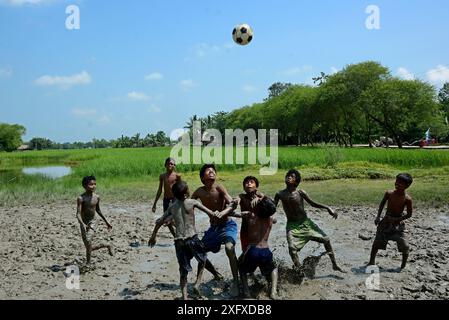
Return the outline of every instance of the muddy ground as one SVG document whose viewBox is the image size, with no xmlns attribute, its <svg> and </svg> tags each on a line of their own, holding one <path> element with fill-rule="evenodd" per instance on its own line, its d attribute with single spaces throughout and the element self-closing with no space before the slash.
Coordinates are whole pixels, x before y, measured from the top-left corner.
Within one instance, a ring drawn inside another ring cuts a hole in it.
<svg viewBox="0 0 449 320">
<path fill-rule="evenodd" d="M 114 228 L 109 233 L 104 224 L 99 223 L 96 241 L 110 241 L 115 246 L 115 257 L 109 256 L 106 250 L 93 252 L 93 270 L 81 270 L 80 289 L 69 290 L 66 286 L 67 266 L 74 265 L 83 266 L 85 252 L 75 214 L 75 205 L 50 203 L 34 207 L 24 206 L 0 209 L 2 218 L 0 240 L 0 299 L 137 299 L 168 300 L 179 298 L 179 272 L 172 238 L 166 227 L 159 231 L 158 244 L 152 249 L 146 245 L 155 220 L 161 213 L 160 206 L 156 214 L 150 213 L 150 204 L 103 204 L 102 209 Z M 377 261 L 379 267 L 378 286 L 374 277 L 367 281 L 370 275 L 364 272 L 375 231 L 374 221 L 377 207 L 338 207 L 339 219 L 334 221 L 325 211 L 319 211 L 309 208 L 309 216 L 330 236 L 338 262 L 348 272 L 344 274 L 333 271 L 328 256 L 318 258 L 325 249 L 317 243 L 309 243 L 300 254 L 301 260 L 307 258 L 307 277 L 301 280 L 293 270 L 287 247 L 285 233 L 285 216 L 281 208 L 277 214 L 278 222 L 274 227 L 270 239 L 270 245 L 278 262 L 280 271 L 279 297 L 286 300 L 309 299 L 449 299 L 449 208 L 434 208 L 416 207 L 414 216 L 407 223 L 411 252 L 408 267 L 401 272 L 397 272 L 401 262 L 401 256 L 394 243 L 390 243 L 387 250 L 379 254 Z M 220 253 L 208 256 L 226 278 L 222 282 L 214 281 L 209 273 L 205 272 L 202 287 L 203 299 L 231 299 L 229 292 L 231 274 L 224 247 Z M 257 270 L 257 282 L 250 281 L 253 295 L 260 299 L 268 299 L 266 282 Z M 201 213 L 197 214 L 197 226 L 200 238 L 208 225 L 207 217 Z M 194 281 L 196 275 L 192 272 L 189 276 L 189 284 Z M 241 253 L 240 242 L 236 248 L 237 254 Z M 196 261 L 192 260 L 192 266 L 196 269 Z"/>
</svg>

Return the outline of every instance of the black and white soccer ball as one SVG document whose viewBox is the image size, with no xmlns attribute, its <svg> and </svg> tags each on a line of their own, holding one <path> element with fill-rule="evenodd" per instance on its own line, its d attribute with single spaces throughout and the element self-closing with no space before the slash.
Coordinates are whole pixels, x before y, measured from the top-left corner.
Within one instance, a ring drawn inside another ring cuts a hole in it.
<svg viewBox="0 0 449 320">
<path fill-rule="evenodd" d="M 241 24 L 236 26 L 233 30 L 232 35 L 233 39 L 237 44 L 242 45 L 246 45 L 250 43 L 253 37 L 253 31 L 249 25 L 247 24 Z"/>
</svg>

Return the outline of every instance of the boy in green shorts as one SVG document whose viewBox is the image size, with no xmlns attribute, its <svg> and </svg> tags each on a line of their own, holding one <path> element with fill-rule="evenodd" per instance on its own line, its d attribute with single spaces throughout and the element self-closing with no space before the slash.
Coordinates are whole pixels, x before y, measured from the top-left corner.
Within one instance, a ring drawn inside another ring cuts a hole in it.
<svg viewBox="0 0 449 320">
<path fill-rule="evenodd" d="M 289 253 L 296 268 L 302 273 L 302 269 L 299 260 L 299 251 L 310 241 L 315 241 L 323 244 L 327 253 L 331 260 L 333 266 L 333 270 L 344 272 L 336 263 L 335 256 L 329 239 L 325 233 L 308 217 L 304 209 L 304 200 L 315 208 L 326 209 L 333 218 L 337 219 L 338 215 L 330 207 L 316 203 L 309 197 L 305 191 L 296 189 L 300 183 L 301 179 L 300 173 L 293 169 L 287 172 L 285 179 L 286 189 L 278 192 L 274 200 L 277 207 L 280 199 L 287 217 L 287 238 L 289 249 Z"/>
</svg>

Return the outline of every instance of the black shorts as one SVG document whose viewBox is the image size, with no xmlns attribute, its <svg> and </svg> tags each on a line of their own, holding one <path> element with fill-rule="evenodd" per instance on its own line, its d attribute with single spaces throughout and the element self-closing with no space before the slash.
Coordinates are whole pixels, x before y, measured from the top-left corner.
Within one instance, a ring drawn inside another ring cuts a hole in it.
<svg viewBox="0 0 449 320">
<path fill-rule="evenodd" d="M 199 264 L 205 264 L 207 258 L 207 254 L 204 245 L 198 237 L 197 235 L 190 237 L 192 238 L 175 240 L 175 246 L 177 258 L 179 265 L 180 276 L 187 276 L 188 272 L 192 271 L 192 268 L 190 264 L 191 259 L 194 258 L 198 261 Z"/>
<path fill-rule="evenodd" d="M 375 246 L 381 250 L 386 250 L 388 241 L 393 241 L 397 243 L 398 251 L 405 253 L 409 251 L 409 245 L 406 239 L 404 231 L 385 232 L 378 230 L 376 234 L 376 237 L 374 241 Z"/>
</svg>

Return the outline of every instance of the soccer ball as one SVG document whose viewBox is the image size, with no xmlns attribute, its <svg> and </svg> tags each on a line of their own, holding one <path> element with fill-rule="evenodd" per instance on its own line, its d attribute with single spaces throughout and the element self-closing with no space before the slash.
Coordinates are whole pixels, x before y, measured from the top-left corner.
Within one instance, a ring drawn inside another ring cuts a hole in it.
<svg viewBox="0 0 449 320">
<path fill-rule="evenodd" d="M 233 30 L 232 35 L 233 39 L 237 44 L 242 45 L 246 45 L 250 43 L 253 37 L 253 31 L 249 25 L 245 24 L 241 24 L 236 26 Z"/>
</svg>

